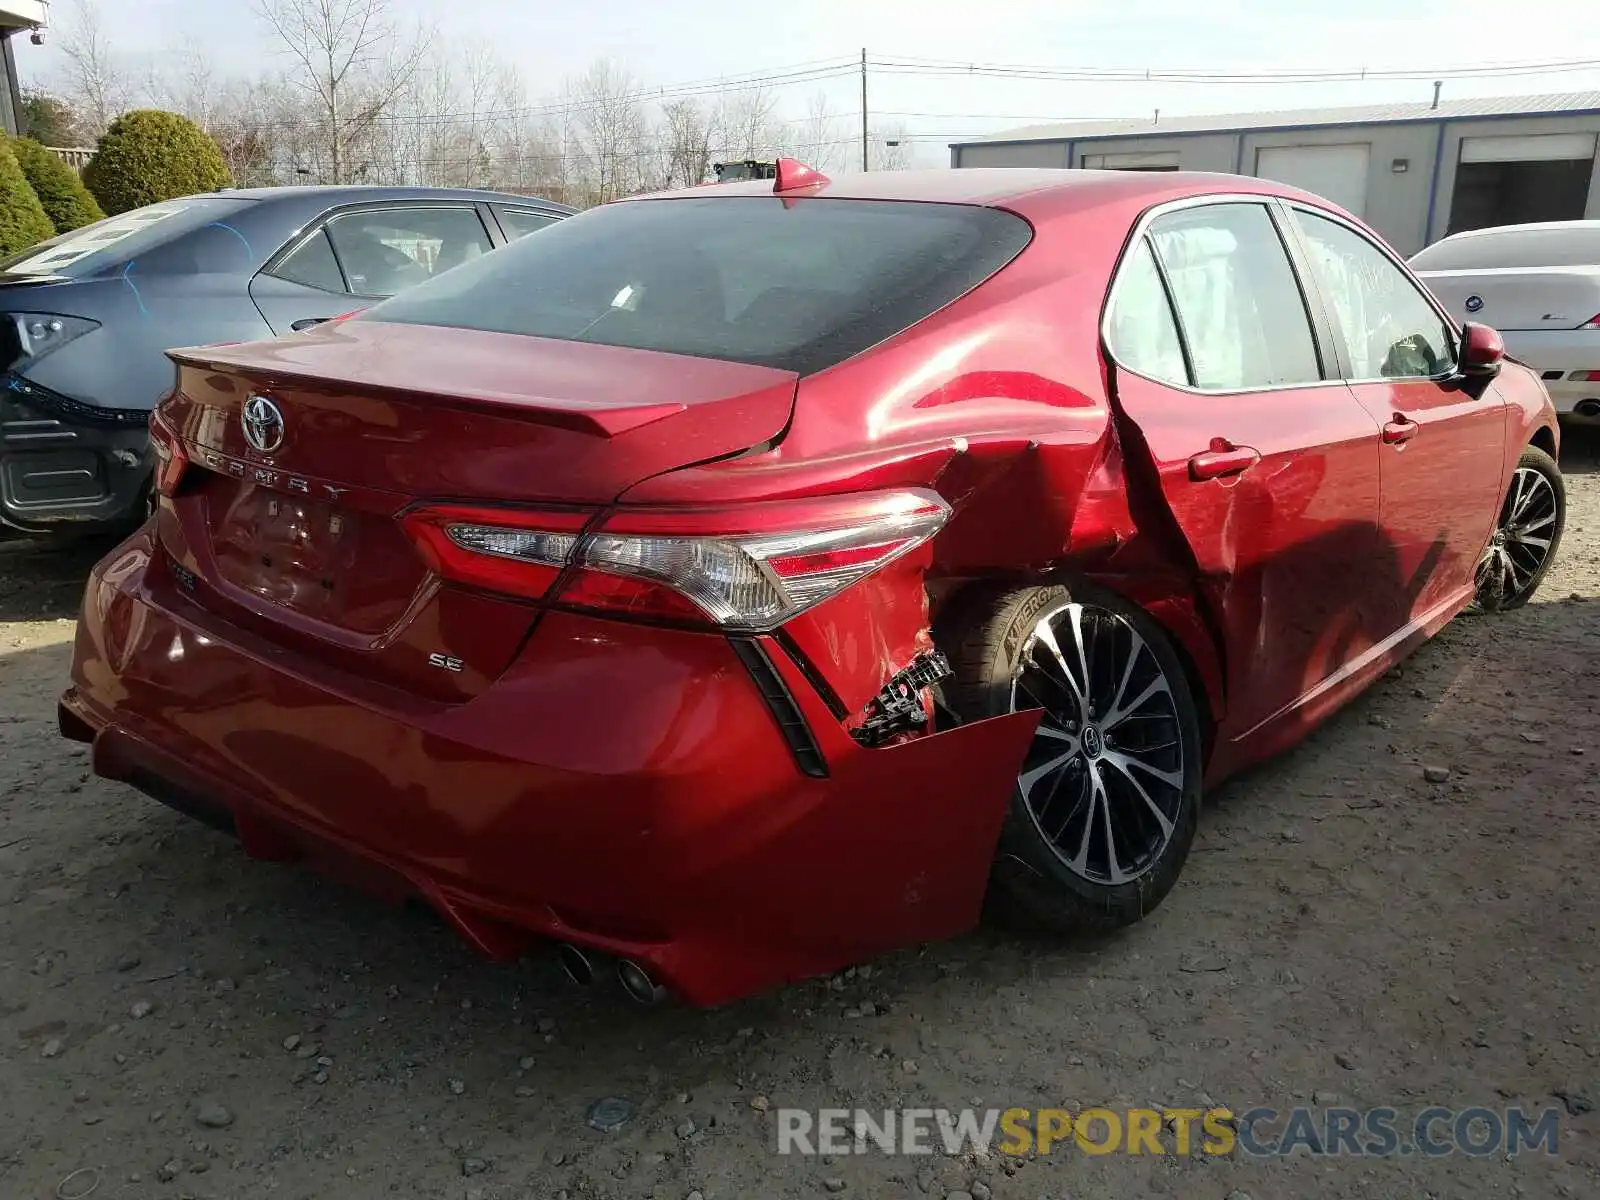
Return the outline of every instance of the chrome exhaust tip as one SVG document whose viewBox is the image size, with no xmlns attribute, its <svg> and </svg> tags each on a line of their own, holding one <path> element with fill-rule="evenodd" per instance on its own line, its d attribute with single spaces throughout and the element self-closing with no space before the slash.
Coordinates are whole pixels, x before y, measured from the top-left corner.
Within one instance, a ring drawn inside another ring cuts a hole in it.
<svg viewBox="0 0 1600 1200">
<path fill-rule="evenodd" d="M 583 986 L 590 986 L 595 980 L 595 967 L 586 952 L 571 944 L 564 943 L 558 946 L 557 954 L 563 971 L 573 983 Z"/>
<path fill-rule="evenodd" d="M 668 994 L 666 987 L 656 982 L 647 970 L 637 963 L 630 960 L 619 960 L 617 964 L 617 976 L 622 988 L 632 999 L 646 1006 L 652 1006 L 662 1001 Z"/>
</svg>

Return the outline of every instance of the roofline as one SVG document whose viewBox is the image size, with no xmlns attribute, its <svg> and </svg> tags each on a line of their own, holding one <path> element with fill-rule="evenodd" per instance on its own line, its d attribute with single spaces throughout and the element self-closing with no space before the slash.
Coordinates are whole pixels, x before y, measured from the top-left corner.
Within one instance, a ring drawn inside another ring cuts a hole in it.
<svg viewBox="0 0 1600 1200">
<path fill-rule="evenodd" d="M 1581 226 L 1589 229 L 1600 230 L 1600 219 L 1580 218 L 1569 220 L 1525 222 L 1463 230 L 1448 235 L 1438 241 L 1461 239 L 1493 234 L 1540 229 L 1560 229 Z"/>
<path fill-rule="evenodd" d="M 46 25 L 48 17 L 47 6 L 39 0 L 0 0 L 0 29 L 4 29 L 7 35 L 26 29 L 39 29 Z"/>
<path fill-rule="evenodd" d="M 1047 143 L 1077 143 L 1151 137 L 1178 138 L 1204 136 L 1234 136 L 1257 133 L 1314 131 L 1405 125 L 1427 126 L 1482 121 L 1509 120 L 1529 120 L 1558 117 L 1577 117 L 1600 116 L 1600 107 L 1525 112 L 1384 118 L 1333 122 L 1241 125 L 1197 130 L 1192 129 L 1163 132 L 1158 125 L 1123 132 L 1080 134 L 1067 133 L 1024 138 L 1002 138 L 953 142 L 947 144 L 952 151 L 977 146 L 1011 146 Z"/>
<path fill-rule="evenodd" d="M 380 202 L 386 199 L 431 199 L 492 204 L 517 204 L 548 209 L 570 215 L 579 211 L 571 205 L 545 197 L 481 189 L 399 184 L 290 184 L 222 188 L 197 195 L 226 197 L 257 202 L 276 200 L 346 197 L 350 204 Z"/>
</svg>

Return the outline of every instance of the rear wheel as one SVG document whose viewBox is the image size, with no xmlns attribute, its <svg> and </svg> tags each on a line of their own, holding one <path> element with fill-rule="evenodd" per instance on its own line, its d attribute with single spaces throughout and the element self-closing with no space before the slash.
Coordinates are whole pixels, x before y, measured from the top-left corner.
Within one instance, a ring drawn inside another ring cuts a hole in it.
<svg viewBox="0 0 1600 1200">
<path fill-rule="evenodd" d="M 1046 587 L 972 593 L 956 599 L 940 623 L 939 642 L 950 655 L 956 676 L 945 697 L 950 708 L 969 721 L 1035 707 L 1045 711 L 1012 797 L 991 876 L 988 907 L 997 915 L 1033 926 L 1077 934 L 1104 932 L 1135 922 L 1155 907 L 1173 886 L 1194 841 L 1200 796 L 1202 722 L 1179 659 L 1161 628 L 1137 606 L 1099 588 L 1077 583 L 1072 588 Z"/>
<path fill-rule="evenodd" d="M 1553 561 L 1564 529 L 1566 501 L 1564 483 L 1557 463 L 1544 451 L 1531 445 L 1524 450 L 1516 467 L 1491 541 L 1476 569 L 1476 606 L 1484 612 L 1503 611 L 1520 607 L 1533 596 Z"/>
</svg>

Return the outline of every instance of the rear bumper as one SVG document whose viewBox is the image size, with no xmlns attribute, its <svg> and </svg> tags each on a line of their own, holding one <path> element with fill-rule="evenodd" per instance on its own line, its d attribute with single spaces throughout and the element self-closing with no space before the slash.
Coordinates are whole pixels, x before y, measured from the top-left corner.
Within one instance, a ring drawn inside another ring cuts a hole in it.
<svg viewBox="0 0 1600 1200">
<path fill-rule="evenodd" d="M 152 545 L 141 531 L 100 564 L 89 579 L 70 688 L 61 700 L 62 732 L 94 743 L 94 769 L 238 833 L 247 853 L 269 859 L 305 857 L 381 890 L 422 895 L 486 953 L 511 956 L 542 936 L 640 960 L 687 1000 L 707 1005 L 832 969 L 899 945 L 951 936 L 976 922 L 996 836 L 1037 717 L 1027 712 L 876 750 L 857 746 L 780 647 L 765 647 L 826 761 L 826 777 L 803 772 L 747 667 L 723 637 L 548 613 L 506 674 L 471 702 L 449 705 L 383 692 L 267 646 L 147 582 Z"/>
<path fill-rule="evenodd" d="M 1558 413 L 1571 413 L 1586 400 L 1600 401 L 1600 381 L 1574 380 L 1573 374 L 1600 370 L 1600 330 L 1574 330 L 1552 331 L 1532 330 L 1502 332 L 1508 353 L 1529 366 L 1542 380 Z"/>
<path fill-rule="evenodd" d="M 0 376 L 0 522 L 30 532 L 50 532 L 74 525 L 112 525 L 135 517 L 153 465 L 145 413 L 125 410 L 97 410 L 45 391 L 13 376 Z"/>
</svg>

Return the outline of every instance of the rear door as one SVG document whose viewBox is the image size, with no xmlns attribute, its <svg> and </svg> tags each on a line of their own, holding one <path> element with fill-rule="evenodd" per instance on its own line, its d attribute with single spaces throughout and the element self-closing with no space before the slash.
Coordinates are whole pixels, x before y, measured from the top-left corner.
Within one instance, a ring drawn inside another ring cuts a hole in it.
<svg viewBox="0 0 1600 1200">
<path fill-rule="evenodd" d="M 1292 205 L 1293 217 L 1303 236 L 1310 267 L 1327 302 L 1343 367 L 1353 395 L 1383 430 L 1381 460 L 1383 556 L 1404 583 L 1391 618 L 1398 623 L 1421 622 L 1471 591 L 1476 563 L 1490 535 L 1498 511 L 1505 457 L 1506 408 L 1492 385 L 1475 398 L 1454 384 L 1457 338 L 1451 323 L 1388 252 L 1356 227 L 1327 213 Z"/>
<path fill-rule="evenodd" d="M 1107 315 L 1106 343 L 1116 367 L 1114 394 L 1136 444 L 1142 442 L 1224 636 L 1230 695 L 1229 732 L 1238 737 L 1291 705 L 1388 631 L 1375 623 L 1372 589 L 1394 585 L 1370 573 L 1378 542 L 1378 426 L 1323 361 L 1309 307 L 1289 257 L 1274 204 L 1253 198 L 1178 207 L 1150 218 L 1120 266 Z"/>
<path fill-rule="evenodd" d="M 271 260 L 251 284 L 251 296 L 275 333 L 281 335 L 402 292 L 447 270 L 490 252 L 495 246 L 479 208 L 473 204 L 430 201 L 423 203 L 397 203 L 339 211 L 327 216 Z"/>
</svg>

